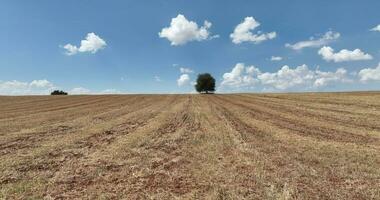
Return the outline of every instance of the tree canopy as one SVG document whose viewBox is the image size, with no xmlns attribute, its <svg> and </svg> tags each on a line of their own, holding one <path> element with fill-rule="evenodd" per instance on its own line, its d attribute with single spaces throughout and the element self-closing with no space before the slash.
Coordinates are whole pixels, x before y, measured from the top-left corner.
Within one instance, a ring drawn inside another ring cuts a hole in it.
<svg viewBox="0 0 380 200">
<path fill-rule="evenodd" d="M 61 90 L 53 90 L 55 91 L 51 92 L 51 95 L 68 95 L 68 93 Z"/>
<path fill-rule="evenodd" d="M 208 94 L 209 93 L 213 93 L 215 90 L 215 80 L 209 73 L 205 73 L 203 74 L 199 74 L 197 79 L 195 87 L 196 91 L 200 93 L 204 93 Z"/>
</svg>

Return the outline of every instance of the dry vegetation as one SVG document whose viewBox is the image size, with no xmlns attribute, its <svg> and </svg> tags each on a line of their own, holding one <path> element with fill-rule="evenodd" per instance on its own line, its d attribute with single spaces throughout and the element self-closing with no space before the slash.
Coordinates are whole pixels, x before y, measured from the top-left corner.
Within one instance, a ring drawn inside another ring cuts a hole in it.
<svg viewBox="0 0 380 200">
<path fill-rule="evenodd" d="M 281 94 L 187 95 L 59 96 L 13 97 L 0 97 L 0 199 L 71 199 L 75 198 L 96 199 L 235 199 L 380 199 L 380 93 L 320 93 L 316 94 Z"/>
</svg>

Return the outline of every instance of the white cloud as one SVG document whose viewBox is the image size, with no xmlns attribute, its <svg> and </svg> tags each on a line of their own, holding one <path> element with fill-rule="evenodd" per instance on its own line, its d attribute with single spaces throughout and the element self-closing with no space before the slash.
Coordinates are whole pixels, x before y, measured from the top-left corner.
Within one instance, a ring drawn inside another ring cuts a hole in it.
<svg viewBox="0 0 380 200">
<path fill-rule="evenodd" d="M 237 87 L 254 86 L 258 81 L 258 80 L 254 78 L 258 76 L 256 75 L 261 73 L 259 69 L 254 66 L 251 66 L 245 67 L 243 63 L 237 63 L 231 72 L 225 73 L 224 73 L 222 82 L 221 84 L 222 86 Z"/>
<path fill-rule="evenodd" d="M 242 43 L 243 42 L 252 42 L 257 44 L 262 42 L 266 40 L 273 39 L 276 37 L 276 32 L 264 33 L 258 32 L 257 34 L 253 34 L 252 31 L 257 28 L 261 24 L 252 17 L 246 17 L 243 22 L 239 24 L 235 27 L 234 32 L 230 34 L 230 38 L 231 38 L 233 43 L 238 44 Z"/>
<path fill-rule="evenodd" d="M 10 81 L 2 82 L 0 86 L 2 89 L 9 88 L 20 88 L 27 87 L 29 84 L 27 82 L 23 82 L 15 80 Z"/>
<path fill-rule="evenodd" d="M 93 91 L 87 88 L 81 87 L 76 87 L 68 91 L 69 95 L 85 95 L 83 94 L 90 95 L 94 95 L 111 94 L 122 94 L 125 93 L 118 90 L 112 88 L 99 91 Z"/>
<path fill-rule="evenodd" d="M 49 94 L 53 89 L 57 88 L 52 83 L 47 80 L 43 79 L 44 80 L 34 80 L 30 82 L 16 81 L 18 80 L 6 81 L 4 82 L 0 81 L 0 94 L 3 95 L 29 95 L 36 94 L 34 95 Z"/>
<path fill-rule="evenodd" d="M 73 55 L 77 53 L 78 53 L 78 48 L 76 46 L 69 44 L 64 45 L 63 47 L 66 51 L 66 55 Z"/>
<path fill-rule="evenodd" d="M 314 79 L 314 73 L 308 69 L 307 65 L 302 65 L 292 69 L 289 66 L 285 65 L 278 71 L 274 73 L 266 72 L 262 74 L 259 75 L 258 78 L 263 85 L 268 85 L 273 87 L 276 89 L 283 90 L 297 86 L 306 85 Z"/>
<path fill-rule="evenodd" d="M 365 68 L 359 71 L 358 75 L 360 79 L 360 81 L 364 82 L 371 81 L 380 81 L 380 62 L 377 67 L 373 68 Z"/>
<path fill-rule="evenodd" d="M 84 94 L 90 94 L 92 93 L 91 90 L 83 87 L 78 87 L 71 89 L 69 92 L 69 94 L 75 94 L 73 95 Z"/>
<path fill-rule="evenodd" d="M 279 56 L 272 56 L 270 60 L 273 61 L 279 61 L 283 60 L 283 58 Z"/>
<path fill-rule="evenodd" d="M 380 32 L 380 24 L 376 26 L 369 30 L 374 31 Z"/>
<path fill-rule="evenodd" d="M 348 78 L 347 77 L 347 70 L 343 68 L 339 68 L 335 71 L 337 72 L 325 72 L 317 70 L 315 72 L 316 80 L 315 78 L 314 85 L 316 87 L 322 87 L 326 86 L 331 83 L 336 82 L 349 82 L 353 81 Z"/>
<path fill-rule="evenodd" d="M 342 49 L 342 50 L 336 53 L 334 53 L 334 49 L 328 46 L 323 46 L 318 52 L 319 56 L 320 54 L 324 60 L 328 61 L 341 62 L 348 61 L 367 60 L 371 60 L 372 58 L 372 56 L 363 52 L 359 49 L 356 49 L 352 51 L 346 49 Z"/>
<path fill-rule="evenodd" d="M 76 45 L 68 44 L 67 44 L 62 47 L 66 50 L 66 54 L 69 55 L 74 55 L 81 52 L 82 53 L 86 52 L 93 53 L 93 54 L 102 49 L 107 45 L 105 41 L 94 33 L 88 33 L 86 37 L 86 39 L 82 40 L 81 43 L 80 47 L 74 46 Z"/>
<path fill-rule="evenodd" d="M 33 80 L 30 84 L 30 86 L 34 87 L 33 86 L 41 88 L 47 87 L 51 88 L 49 87 L 53 87 L 53 84 L 47 80 L 45 79 L 43 80 Z"/>
<path fill-rule="evenodd" d="M 177 81 L 178 86 L 183 86 L 189 83 L 190 79 L 189 75 L 187 74 L 182 74 Z"/>
<path fill-rule="evenodd" d="M 162 81 L 160 77 L 156 75 L 157 76 L 154 76 L 155 81 L 160 82 Z"/>
<path fill-rule="evenodd" d="M 122 94 L 122 92 L 116 89 L 107 89 L 103 90 L 99 92 L 95 93 L 98 94 Z"/>
<path fill-rule="evenodd" d="M 187 73 L 193 73 L 194 71 L 193 70 L 189 68 L 185 68 L 181 67 L 180 70 L 180 72 L 184 74 Z"/>
<path fill-rule="evenodd" d="M 199 28 L 197 22 L 187 20 L 185 16 L 180 14 L 176 17 L 172 19 L 169 27 L 164 28 L 158 33 L 160 38 L 167 38 L 171 43 L 171 45 L 175 46 L 179 45 L 183 45 L 191 41 L 200 41 L 208 39 L 210 39 L 218 37 L 217 35 L 213 36 L 210 36 L 211 34 L 209 30 L 211 28 L 212 24 L 212 23 L 208 21 L 204 21 L 204 25 L 200 27 Z"/>
<path fill-rule="evenodd" d="M 331 31 L 327 31 L 322 37 L 317 39 L 311 38 L 310 39 L 310 40 L 305 41 L 301 41 L 294 44 L 286 44 L 285 46 L 292 49 L 296 50 L 300 50 L 304 48 L 311 47 L 315 47 L 313 48 L 320 47 L 334 41 L 340 37 L 340 33 Z"/>
<path fill-rule="evenodd" d="M 297 89 L 301 90 L 314 89 L 327 86 L 332 83 L 345 82 L 353 81 L 348 78 L 347 71 L 341 67 L 334 72 L 325 72 L 318 69 L 314 70 L 310 70 L 307 65 L 303 65 L 293 68 L 286 65 L 277 71 L 272 73 L 270 72 L 263 72 L 254 66 L 246 66 L 242 63 L 238 63 L 232 70 L 232 71 L 224 74 L 221 87 L 236 89 L 246 89 L 260 87 L 270 91 L 280 90 Z"/>
</svg>

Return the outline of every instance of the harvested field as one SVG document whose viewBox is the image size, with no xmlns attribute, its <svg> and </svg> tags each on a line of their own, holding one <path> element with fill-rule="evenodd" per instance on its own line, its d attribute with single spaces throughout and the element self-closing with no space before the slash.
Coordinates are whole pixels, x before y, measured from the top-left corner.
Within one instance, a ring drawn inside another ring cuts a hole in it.
<svg viewBox="0 0 380 200">
<path fill-rule="evenodd" d="M 132 95 L 0 97 L 0 199 L 121 199 L 322 199 L 380 199 L 380 93 L 372 92 L 350 93 L 259 94 L 203 95 Z"/>
</svg>

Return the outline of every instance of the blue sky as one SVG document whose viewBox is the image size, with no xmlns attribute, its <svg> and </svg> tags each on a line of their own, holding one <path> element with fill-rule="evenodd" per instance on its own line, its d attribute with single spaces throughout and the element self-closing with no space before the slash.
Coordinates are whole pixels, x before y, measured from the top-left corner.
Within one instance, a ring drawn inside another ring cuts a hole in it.
<svg viewBox="0 0 380 200">
<path fill-rule="evenodd" d="M 184 93 L 195 91 L 192 85 L 198 73 L 209 72 L 216 78 L 218 92 L 266 92 L 380 90 L 380 26 L 376 29 L 380 22 L 380 1 L 307 1 L 303 0 L 285 1 L 276 1 L 272 0 L 260 1 L 236 0 L 232 1 L 202 0 L 129 1 L 79 0 L 56 1 L 48 0 L 25 1 L 13 0 L 4 0 L 0 8 L 0 94 L 46 94 L 53 89 L 61 89 L 74 93 Z M 64 49 L 67 44 L 73 45 L 74 50 Z"/>
</svg>

